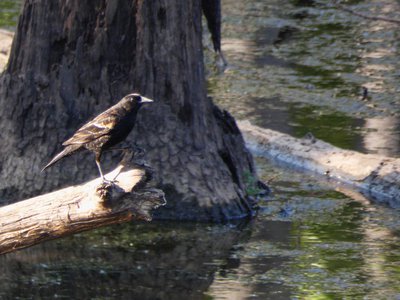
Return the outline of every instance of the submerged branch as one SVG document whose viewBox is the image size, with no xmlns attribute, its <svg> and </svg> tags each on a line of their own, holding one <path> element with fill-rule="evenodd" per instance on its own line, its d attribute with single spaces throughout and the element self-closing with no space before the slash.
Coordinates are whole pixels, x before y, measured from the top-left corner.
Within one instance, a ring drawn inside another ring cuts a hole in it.
<svg viewBox="0 0 400 300">
<path fill-rule="evenodd" d="M 314 172 L 340 182 L 348 184 L 357 188 L 361 191 L 381 202 L 386 203 L 394 207 L 400 206 L 400 159 L 371 154 L 364 154 L 354 151 L 346 150 L 338 148 L 320 140 L 316 139 L 310 134 L 300 139 L 275 131 L 258 127 L 251 124 L 247 121 L 242 121 L 237 124 L 243 134 L 248 147 L 257 154 L 289 165 Z"/>
</svg>

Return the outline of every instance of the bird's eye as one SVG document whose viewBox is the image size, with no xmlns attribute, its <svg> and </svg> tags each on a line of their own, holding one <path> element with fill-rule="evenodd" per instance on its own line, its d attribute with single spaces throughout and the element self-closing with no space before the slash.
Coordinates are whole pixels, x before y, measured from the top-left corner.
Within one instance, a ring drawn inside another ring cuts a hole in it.
<svg viewBox="0 0 400 300">
<path fill-rule="evenodd" d="M 137 94 L 132 94 L 125 97 L 131 102 L 140 102 L 141 100 L 141 96 Z"/>
</svg>

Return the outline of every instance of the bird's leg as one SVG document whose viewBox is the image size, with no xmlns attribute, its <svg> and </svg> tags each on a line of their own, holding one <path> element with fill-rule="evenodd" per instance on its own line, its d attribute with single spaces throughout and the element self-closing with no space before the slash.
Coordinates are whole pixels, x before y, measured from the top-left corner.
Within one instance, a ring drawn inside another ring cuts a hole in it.
<svg viewBox="0 0 400 300">
<path fill-rule="evenodd" d="M 99 155 L 96 154 L 96 159 L 95 159 L 97 167 L 99 171 L 101 177 L 103 181 L 106 181 L 102 171 L 100 163 L 100 159 Z"/>
<path fill-rule="evenodd" d="M 101 167 L 100 160 L 101 156 L 101 152 L 99 153 L 95 153 L 95 158 L 96 164 L 98 168 L 100 175 L 102 179 L 102 182 L 108 184 L 114 184 L 112 183 L 117 182 L 116 177 L 112 180 L 111 181 L 106 179 L 103 174 Z"/>
<path fill-rule="evenodd" d="M 105 178 L 102 171 L 100 163 L 101 153 L 101 152 L 99 153 L 95 153 L 95 161 L 99 171 L 101 177 L 103 182 L 107 182 L 108 183 L 109 181 L 105 179 Z"/>
</svg>

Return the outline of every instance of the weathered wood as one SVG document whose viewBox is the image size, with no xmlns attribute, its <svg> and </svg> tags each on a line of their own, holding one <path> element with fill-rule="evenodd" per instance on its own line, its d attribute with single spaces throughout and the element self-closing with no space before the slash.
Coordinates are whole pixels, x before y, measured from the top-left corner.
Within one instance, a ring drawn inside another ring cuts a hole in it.
<svg viewBox="0 0 400 300">
<path fill-rule="evenodd" d="M 308 170 L 353 186 L 357 188 L 362 192 L 374 198 L 378 201 L 386 203 L 394 207 L 400 207 L 400 159 L 371 154 L 364 154 L 357 152 L 338 148 L 320 140 L 314 138 L 310 136 L 300 139 L 275 131 L 258 127 L 251 124 L 247 121 L 240 121 L 238 125 L 243 134 L 248 147 L 256 154 L 270 158 L 276 161 L 282 162 L 292 166 Z"/>
<path fill-rule="evenodd" d="M 22 201 L 0 208 L 0 254 L 27 247 L 48 240 L 114 223 L 119 223 L 134 220 L 151 220 L 150 210 L 165 204 L 164 195 L 162 191 L 155 189 L 144 189 L 143 184 L 147 179 L 146 168 L 130 167 L 124 171 L 121 165 L 105 176 L 109 179 L 114 178 L 118 181 L 113 184 L 103 184 L 100 178 L 93 180 L 81 185 L 66 188 L 50 193 Z"/>
</svg>

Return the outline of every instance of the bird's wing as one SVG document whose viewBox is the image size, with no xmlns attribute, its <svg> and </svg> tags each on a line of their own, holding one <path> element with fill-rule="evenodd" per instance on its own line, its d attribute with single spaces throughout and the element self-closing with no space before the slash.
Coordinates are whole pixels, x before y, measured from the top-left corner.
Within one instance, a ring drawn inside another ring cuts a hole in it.
<svg viewBox="0 0 400 300">
<path fill-rule="evenodd" d="M 115 126 L 119 122 L 120 117 L 117 112 L 111 111 L 105 111 L 89 122 L 84 125 L 79 129 L 75 133 L 70 139 L 66 140 L 63 144 L 65 146 L 75 144 L 84 144 L 92 141 L 100 137 L 108 134 Z"/>
</svg>

